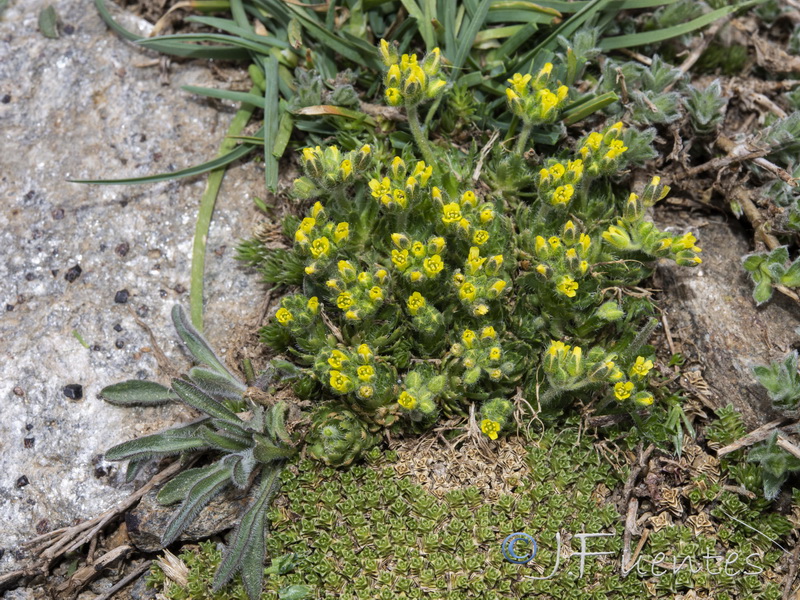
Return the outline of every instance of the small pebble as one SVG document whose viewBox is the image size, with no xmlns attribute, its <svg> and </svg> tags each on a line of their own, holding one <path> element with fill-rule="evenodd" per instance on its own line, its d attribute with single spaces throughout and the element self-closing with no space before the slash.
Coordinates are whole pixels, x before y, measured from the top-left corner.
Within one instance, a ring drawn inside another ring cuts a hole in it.
<svg viewBox="0 0 800 600">
<path fill-rule="evenodd" d="M 130 248 L 128 243 L 127 242 L 123 242 L 116 246 L 115 251 L 120 257 L 125 257 L 128 253 Z"/>
<path fill-rule="evenodd" d="M 17 396 L 21 397 L 25 395 L 24 389 L 19 386 L 17 386 L 13 388 L 13 393 Z"/>
<path fill-rule="evenodd" d="M 75 31 L 74 25 L 68 24 L 64 26 L 62 30 L 64 34 L 68 35 L 72 35 Z"/>
<path fill-rule="evenodd" d="M 11 98 L 10 94 L 5 94 L 0 101 L 2 101 L 3 104 L 7 104 L 11 102 Z"/>
<path fill-rule="evenodd" d="M 66 273 L 64 277 L 67 282 L 71 283 L 78 279 L 82 272 L 80 265 L 76 264 L 69 269 Z"/>
<path fill-rule="evenodd" d="M 115 343 L 115 347 L 119 349 L 120 349 L 124 348 L 125 344 L 124 340 L 121 339 L 117 339 Z"/>
<path fill-rule="evenodd" d="M 159 292 L 159 294 L 161 298 L 165 298 L 168 296 L 168 292 L 166 290 L 162 289 L 160 289 Z"/>
<path fill-rule="evenodd" d="M 25 428 L 27 431 L 31 431 L 32 430 L 34 426 L 32 423 L 27 423 L 29 424 L 26 424 Z"/>
<path fill-rule="evenodd" d="M 124 289 L 116 292 L 115 296 L 114 301 L 119 304 L 123 304 L 127 303 L 130 295 L 128 289 Z"/>
<path fill-rule="evenodd" d="M 26 486 L 30 483 L 27 477 L 28 476 L 22 475 L 16 482 L 16 486 L 17 488 L 21 488 Z"/>
<path fill-rule="evenodd" d="M 83 390 L 82 385 L 78 384 L 71 384 L 64 386 L 63 391 L 64 395 L 69 399 L 78 400 L 82 399 L 83 395 Z"/>
<path fill-rule="evenodd" d="M 177 283 L 173 289 L 177 294 L 183 294 L 186 292 L 186 288 L 182 285 L 179 283 L 178 285 Z"/>
<path fill-rule="evenodd" d="M 140 305 L 136 310 L 137 315 L 141 318 L 145 318 L 147 316 L 149 312 L 149 308 L 145 305 Z"/>
<path fill-rule="evenodd" d="M 7 304 L 6 307 L 6 311 L 10 312 L 14 310 L 14 305 L 10 304 Z"/>
<path fill-rule="evenodd" d="M 50 528 L 49 520 L 43 519 L 37 523 L 36 528 L 37 533 L 41 535 L 48 532 Z"/>
<path fill-rule="evenodd" d="M 113 329 L 117 332 L 121 332 L 123 329 L 121 325 L 121 324 L 118 323 L 114 325 Z"/>
<path fill-rule="evenodd" d="M 26 281 L 32 281 L 35 279 L 35 275 L 34 274 L 29 272 L 25 276 Z"/>
<path fill-rule="evenodd" d="M 29 449 L 33 448 L 35 443 L 35 438 L 33 437 L 27 437 L 23 439 L 24 448 Z"/>
<path fill-rule="evenodd" d="M 56 220 L 60 220 L 64 218 L 65 214 L 65 213 L 64 209 L 59 207 L 59 208 L 54 209 L 51 214 L 53 219 Z"/>
</svg>

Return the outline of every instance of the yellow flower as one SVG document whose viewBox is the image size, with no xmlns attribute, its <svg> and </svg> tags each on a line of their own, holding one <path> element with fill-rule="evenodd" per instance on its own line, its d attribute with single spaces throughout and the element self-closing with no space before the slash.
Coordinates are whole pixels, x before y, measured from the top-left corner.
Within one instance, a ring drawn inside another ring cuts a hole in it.
<svg viewBox="0 0 800 600">
<path fill-rule="evenodd" d="M 507 284 L 504 280 L 500 279 L 492 284 L 490 288 L 493 291 L 499 296 L 504 290 Z"/>
<path fill-rule="evenodd" d="M 636 360 L 630 371 L 630 376 L 637 376 L 641 378 L 645 377 L 653 367 L 653 363 L 651 360 L 647 360 L 641 356 L 637 356 Z"/>
<path fill-rule="evenodd" d="M 407 306 L 412 316 L 417 315 L 418 311 L 425 306 L 426 302 L 425 298 L 418 292 L 414 292 L 407 300 Z"/>
<path fill-rule="evenodd" d="M 388 276 L 388 272 L 384 269 L 379 269 L 379 270 L 375 272 L 375 276 L 378 280 L 380 283 L 384 283 L 385 280 Z"/>
<path fill-rule="evenodd" d="M 469 329 L 465 329 L 461 336 L 463 341 L 467 348 L 471 348 L 476 338 L 475 332 Z"/>
<path fill-rule="evenodd" d="M 424 256 L 426 252 L 425 245 L 419 241 L 415 241 L 411 247 L 411 253 L 416 257 L 420 257 Z"/>
<path fill-rule="evenodd" d="M 466 267 L 469 273 L 472 274 L 476 273 L 482 267 L 487 258 L 481 258 L 479 254 L 479 248 L 474 246 L 470 247 L 469 254 L 466 263 Z"/>
<path fill-rule="evenodd" d="M 584 168 L 583 162 L 580 158 L 569 162 L 568 161 L 567 168 L 570 173 L 574 178 L 576 180 L 580 179 L 582 176 Z"/>
<path fill-rule="evenodd" d="M 438 187 L 434 186 L 431 191 L 431 195 L 433 199 L 433 200 L 441 202 L 443 199 L 442 193 Z"/>
<path fill-rule="evenodd" d="M 481 339 L 493 339 L 496 337 L 496 333 L 495 329 L 491 326 L 486 326 L 481 331 Z"/>
<path fill-rule="evenodd" d="M 585 144 L 587 146 L 596 152 L 600 148 L 600 144 L 602 143 L 603 138 L 602 134 L 596 132 L 592 132 L 588 137 Z"/>
<path fill-rule="evenodd" d="M 382 196 L 389 194 L 391 191 L 391 183 L 388 177 L 384 177 L 380 182 L 376 179 L 372 179 L 368 184 L 371 190 L 371 195 L 375 198 L 382 198 Z"/>
<path fill-rule="evenodd" d="M 486 435 L 492 440 L 496 440 L 499 432 L 501 428 L 499 422 L 488 419 L 484 419 L 481 423 L 481 431 Z"/>
<path fill-rule="evenodd" d="M 367 344 L 360 344 L 357 349 L 357 352 L 363 361 L 367 362 L 372 358 L 373 354 L 371 350 Z"/>
<path fill-rule="evenodd" d="M 359 314 L 357 310 L 347 310 L 345 313 L 345 319 L 353 321 L 356 321 L 360 320 Z"/>
<path fill-rule="evenodd" d="M 548 242 L 552 249 L 555 250 L 559 248 L 561 244 L 560 238 L 556 236 L 551 236 L 548 240 Z"/>
<path fill-rule="evenodd" d="M 405 162 L 399 156 L 395 156 L 391 163 L 391 169 L 394 176 L 396 177 L 398 176 L 398 172 L 402 170 L 404 173 L 406 167 Z"/>
<path fill-rule="evenodd" d="M 299 227 L 298 226 L 298 231 L 301 231 L 307 234 L 310 234 L 316 224 L 316 219 L 309 217 L 305 217 L 302 221 Z"/>
<path fill-rule="evenodd" d="M 389 68 L 385 77 L 385 84 L 389 87 L 396 87 L 400 84 L 401 76 L 401 72 L 399 66 L 395 64 Z"/>
<path fill-rule="evenodd" d="M 460 207 L 458 203 L 453 202 L 443 206 L 443 212 L 442 221 L 446 224 L 451 224 L 459 222 L 462 218 Z"/>
<path fill-rule="evenodd" d="M 511 85 L 516 93 L 520 95 L 524 95 L 526 91 L 527 86 L 532 77 L 530 74 L 522 75 L 519 73 L 517 73 L 512 76 L 512 78 L 507 80 Z"/>
<path fill-rule="evenodd" d="M 337 349 L 333 349 L 327 363 L 334 369 L 341 369 L 344 363 L 348 362 L 348 357 L 344 353 Z"/>
<path fill-rule="evenodd" d="M 406 391 L 402 391 L 398 399 L 398 403 L 404 408 L 408 410 L 412 410 L 416 407 L 417 403 L 417 399 Z"/>
<path fill-rule="evenodd" d="M 432 256 L 427 258 L 423 262 L 423 267 L 427 276 L 432 278 L 442 271 L 444 265 L 440 255 L 436 254 Z"/>
<path fill-rule="evenodd" d="M 619 400 L 624 400 L 630 397 L 632 391 L 635 385 L 631 382 L 619 382 L 614 385 L 614 391 L 615 397 Z"/>
<path fill-rule="evenodd" d="M 302 153 L 303 155 L 303 159 L 306 161 L 312 161 L 316 159 L 316 154 L 313 148 L 308 147 L 303 149 Z M 319 149 L 319 147 L 316 148 Z"/>
<path fill-rule="evenodd" d="M 460 299 L 469 301 L 473 301 L 476 297 L 477 291 L 475 287 L 472 283 L 466 282 L 460 287 L 459 294 Z"/>
<path fill-rule="evenodd" d="M 341 174 L 342 172 L 343 179 L 347 179 L 352 173 L 352 165 L 351 161 L 347 159 L 341 162 L 340 169 Z"/>
<path fill-rule="evenodd" d="M 562 353 L 568 352 L 571 347 L 567 345 L 560 341 L 552 340 L 548 348 L 548 354 L 555 357 Z"/>
<path fill-rule="evenodd" d="M 374 387 L 367 385 L 362 385 L 357 392 L 359 396 L 366 399 L 371 398 L 374 392 Z"/>
<path fill-rule="evenodd" d="M 489 308 L 486 304 L 482 303 L 476 303 L 473 308 L 473 316 L 483 316 L 489 312 Z"/>
<path fill-rule="evenodd" d="M 460 202 L 462 206 L 474 206 L 477 200 L 475 193 L 472 191 L 467 191 L 462 194 Z"/>
<path fill-rule="evenodd" d="M 539 101 L 541 105 L 541 111 L 543 116 L 547 116 L 553 109 L 555 109 L 558 103 L 558 97 L 549 90 L 545 88 L 539 92 Z"/>
<path fill-rule="evenodd" d="M 479 216 L 481 223 L 486 223 L 491 221 L 494 219 L 495 213 L 494 209 L 490 207 L 486 207 L 481 211 Z"/>
<path fill-rule="evenodd" d="M 498 368 L 494 369 L 492 369 L 489 373 L 490 378 L 494 381 L 498 381 L 502 378 L 503 374 L 502 370 Z"/>
<path fill-rule="evenodd" d="M 386 89 L 385 95 L 386 99 L 388 105 L 393 106 L 399 106 L 402 102 L 402 94 L 398 88 L 392 87 Z"/>
<path fill-rule="evenodd" d="M 336 391 L 340 393 L 348 393 L 352 388 L 352 380 L 348 377 L 337 370 L 332 370 L 330 373 L 330 378 L 329 382 L 331 387 Z"/>
<path fill-rule="evenodd" d="M 316 239 L 312 242 L 310 250 L 313 258 L 317 259 L 321 257 L 327 257 L 330 249 L 330 243 L 327 237 L 323 237 Z"/>
<path fill-rule="evenodd" d="M 295 234 L 295 241 L 300 244 L 304 244 L 308 243 L 308 237 L 304 232 L 299 229 L 298 229 Z"/>
<path fill-rule="evenodd" d="M 591 238 L 587 234 L 583 233 L 579 236 L 578 244 L 582 247 L 582 254 L 586 254 L 591 244 Z"/>
<path fill-rule="evenodd" d="M 349 292 L 342 292 L 337 298 L 337 305 L 341 310 L 346 310 L 352 307 L 354 303 L 354 300 L 352 296 Z"/>
<path fill-rule="evenodd" d="M 546 243 L 545 239 L 541 236 L 536 236 L 535 241 L 535 252 L 540 255 L 546 248 Z"/>
<path fill-rule="evenodd" d="M 490 349 L 489 356 L 490 360 L 500 360 L 502 353 L 500 348 L 498 347 L 493 347 Z"/>
<path fill-rule="evenodd" d="M 549 175 L 553 177 L 553 179 L 560 179 L 565 174 L 566 170 L 562 163 L 554 163 L 549 169 Z"/>
<path fill-rule="evenodd" d="M 394 189 L 392 193 L 392 200 L 402 208 L 405 208 L 407 203 L 407 199 L 405 191 L 398 189 Z"/>
<path fill-rule="evenodd" d="M 577 290 L 579 286 L 575 280 L 568 276 L 564 276 L 561 280 L 557 286 L 557 291 L 566 296 L 570 298 L 575 297 Z"/>
<path fill-rule="evenodd" d="M 568 184 L 564 186 L 559 186 L 555 191 L 553 195 L 552 203 L 557 204 L 561 204 L 566 205 L 570 200 L 574 194 L 574 189 L 572 185 Z"/>
<path fill-rule="evenodd" d="M 370 299 L 374 302 L 384 299 L 383 290 L 378 286 L 373 286 L 369 291 L 369 295 Z"/>
<path fill-rule="evenodd" d="M 359 380 L 367 382 L 371 380 L 375 376 L 375 372 L 373 367 L 369 365 L 364 365 L 357 368 L 357 375 Z"/>
<path fill-rule="evenodd" d="M 337 244 L 343 240 L 346 240 L 349 236 L 349 224 L 346 222 L 340 222 L 336 227 L 334 231 L 334 240 Z"/>
<path fill-rule="evenodd" d="M 409 265 L 408 258 L 409 254 L 408 250 L 398 250 L 396 249 L 392 251 L 392 261 L 399 270 L 404 271 Z"/>
<path fill-rule="evenodd" d="M 289 322 L 293 320 L 293 316 L 290 311 L 285 308 L 280 308 L 276 313 L 276 318 L 278 322 L 282 325 L 286 326 Z"/>
<path fill-rule="evenodd" d="M 609 148 L 604 158 L 612 161 L 629 149 L 625 146 L 621 140 L 615 140 L 610 143 Z"/>
<path fill-rule="evenodd" d="M 486 230 L 476 230 L 474 234 L 472 239 L 473 243 L 479 246 L 484 244 L 489 241 L 490 235 Z"/>
<path fill-rule="evenodd" d="M 316 219 L 319 215 L 324 209 L 322 205 L 318 200 L 313 206 L 311 212 L 312 217 Z"/>
<path fill-rule="evenodd" d="M 314 296 L 309 299 L 307 303 L 307 307 L 312 314 L 317 314 L 319 311 L 319 302 L 318 297 Z"/>
<path fill-rule="evenodd" d="M 541 263 L 536 266 L 535 270 L 540 274 L 543 276 L 546 276 L 548 271 L 548 267 L 544 264 Z"/>
</svg>

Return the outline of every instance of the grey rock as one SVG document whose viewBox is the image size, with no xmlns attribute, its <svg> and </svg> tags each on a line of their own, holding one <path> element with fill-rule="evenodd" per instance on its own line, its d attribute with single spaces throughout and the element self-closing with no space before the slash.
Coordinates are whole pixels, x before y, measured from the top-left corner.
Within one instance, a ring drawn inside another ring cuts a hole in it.
<svg viewBox="0 0 800 600">
<path fill-rule="evenodd" d="M 179 89 L 184 85 L 227 87 L 229 83 L 215 78 L 207 62 L 173 63 L 168 85 L 164 85 L 155 57 L 110 33 L 90 3 L 65 0 L 12 0 L 0 19 L 0 96 L 10 100 L 0 104 L 0 266 L 0 370 L 0 549 L 0 573 L 13 570 L 26 559 L 18 551 L 22 542 L 42 532 L 95 516 L 134 491 L 120 477 L 125 465 L 103 462 L 102 453 L 117 443 L 163 429 L 191 417 L 182 406 L 130 409 L 111 407 L 98 398 L 100 388 L 125 379 L 146 378 L 166 382 L 149 347 L 152 341 L 134 322 L 130 307 L 152 328 L 168 358 L 185 368 L 188 359 L 176 343 L 169 316 L 175 302 L 188 306 L 190 262 L 196 212 L 205 183 L 203 177 L 143 186 L 90 186 L 67 182 L 75 178 L 114 178 L 146 175 L 190 166 L 215 157 L 235 107 L 195 97 Z M 251 197 L 264 195 L 263 170 L 255 163 L 243 163 L 226 175 L 209 237 L 206 267 L 206 335 L 230 363 L 240 348 L 241 333 L 250 327 L 263 293 L 255 274 L 242 269 L 234 258 L 234 248 L 256 219 Z M 37 30 L 37 13 L 52 2 L 64 27 L 60 39 L 45 39 Z M 107 4 L 128 28 L 146 33 L 146 23 Z M 83 386 L 83 399 L 68 400 L 61 391 L 69 383 Z M 114 303 L 115 292 L 127 288 L 131 295 L 126 305 Z M 81 274 L 70 283 L 64 276 L 76 264 Z M 16 486 L 23 475 L 30 484 Z"/>
<path fill-rule="evenodd" d="M 693 217 L 656 211 L 656 222 L 662 228 L 673 227 L 675 232 L 693 231 L 698 238 L 698 245 L 704 249 L 701 256 L 704 262 L 696 268 L 681 268 L 672 263 L 660 264 L 655 277 L 656 287 L 664 289 L 663 306 L 678 350 L 688 359 L 685 371 L 698 367 L 708 387 L 707 404 L 716 408 L 732 403 L 743 416 L 747 429 L 751 430 L 780 416 L 773 411 L 765 390 L 753 377 L 751 369 L 755 365 L 766 364 L 785 356 L 798 341 L 796 330 L 800 322 L 800 310 L 789 300 L 776 292 L 771 303 L 757 308 L 752 298 L 752 284 L 741 265 L 742 256 L 750 252 L 747 237 L 735 221 L 719 218 Z"/>
<path fill-rule="evenodd" d="M 160 539 L 167 526 L 180 506 L 179 502 L 170 506 L 160 505 L 156 499 L 156 491 L 152 491 L 143 497 L 138 506 L 127 514 L 125 518 L 128 535 L 135 546 L 140 550 L 147 552 L 156 552 L 162 549 Z M 234 527 L 239 522 L 239 517 L 247 507 L 249 497 L 245 494 L 230 489 L 218 496 L 205 506 L 180 536 L 179 541 L 194 541 L 206 538 Z"/>
</svg>

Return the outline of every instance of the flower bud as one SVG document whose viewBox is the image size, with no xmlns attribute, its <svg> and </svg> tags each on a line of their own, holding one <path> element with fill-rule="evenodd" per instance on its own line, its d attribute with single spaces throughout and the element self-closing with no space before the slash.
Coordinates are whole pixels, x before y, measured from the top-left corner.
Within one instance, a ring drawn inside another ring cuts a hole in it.
<svg viewBox="0 0 800 600">
<path fill-rule="evenodd" d="M 387 67 L 394 65 L 398 62 L 398 53 L 395 45 L 388 42 L 383 39 L 380 42 L 379 48 L 382 60 Z"/>
</svg>

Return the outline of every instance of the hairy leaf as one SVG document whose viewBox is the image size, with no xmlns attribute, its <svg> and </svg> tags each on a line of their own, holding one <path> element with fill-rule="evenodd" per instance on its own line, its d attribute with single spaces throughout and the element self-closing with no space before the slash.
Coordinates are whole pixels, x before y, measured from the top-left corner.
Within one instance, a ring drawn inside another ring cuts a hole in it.
<svg viewBox="0 0 800 600">
<path fill-rule="evenodd" d="M 188 374 L 189 378 L 203 391 L 215 398 L 223 398 L 227 399 L 240 400 L 247 387 L 239 381 L 233 380 L 227 376 L 221 375 L 217 372 L 201 367 L 193 367 Z"/>
<path fill-rule="evenodd" d="M 159 503 L 163 505 L 169 505 L 185 499 L 191 489 L 202 479 L 215 472 L 219 467 L 216 463 L 209 466 L 185 470 L 174 477 L 161 488 L 158 493 L 156 498 Z"/>
<path fill-rule="evenodd" d="M 215 469 L 194 484 L 189 491 L 183 503 L 166 527 L 161 540 L 162 545 L 166 546 L 174 542 L 185 528 L 211 499 L 224 489 L 229 482 L 231 471 L 229 467 L 216 462 Z"/>
<path fill-rule="evenodd" d="M 129 380 L 103 388 L 100 393 L 104 400 L 114 405 L 129 406 L 133 405 L 146 406 L 160 405 L 177 400 L 178 396 L 168 388 L 155 382 L 135 380 Z"/>
<path fill-rule="evenodd" d="M 173 379 L 173 389 L 185 403 L 215 418 L 236 423 L 242 422 L 237 415 L 194 385 L 181 379 Z"/>
<path fill-rule="evenodd" d="M 218 373 L 229 378 L 232 382 L 239 383 L 236 378 L 224 365 L 214 352 L 201 334 L 196 330 L 187 317 L 183 309 L 180 305 L 174 305 L 172 312 L 172 319 L 177 332 L 191 354 L 197 361 L 210 367 Z"/>
</svg>

